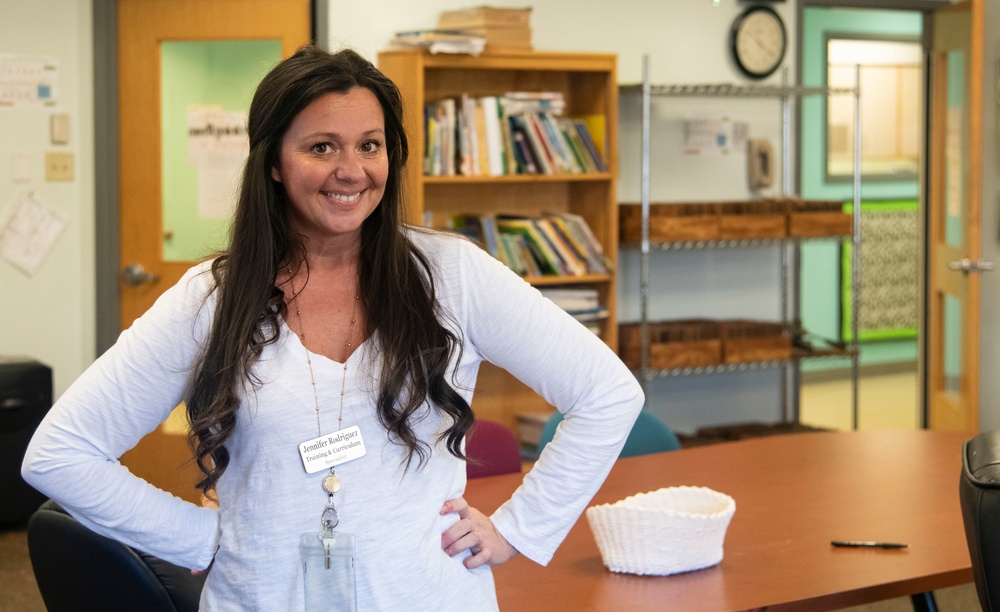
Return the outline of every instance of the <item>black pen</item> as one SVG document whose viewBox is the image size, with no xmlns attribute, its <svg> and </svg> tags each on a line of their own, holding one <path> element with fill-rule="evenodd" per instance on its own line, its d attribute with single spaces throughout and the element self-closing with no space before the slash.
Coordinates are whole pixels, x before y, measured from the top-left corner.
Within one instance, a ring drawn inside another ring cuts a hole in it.
<svg viewBox="0 0 1000 612">
<path fill-rule="evenodd" d="M 897 549 L 908 548 L 908 544 L 903 543 L 868 541 L 855 541 L 833 540 L 830 545 L 837 547 L 851 547 L 870 548 Z"/>
</svg>

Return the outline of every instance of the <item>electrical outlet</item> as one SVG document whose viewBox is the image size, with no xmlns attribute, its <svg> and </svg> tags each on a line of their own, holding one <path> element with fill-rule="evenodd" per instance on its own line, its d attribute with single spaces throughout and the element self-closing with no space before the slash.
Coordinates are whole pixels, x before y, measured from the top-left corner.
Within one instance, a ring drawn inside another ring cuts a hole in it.
<svg viewBox="0 0 1000 612">
<path fill-rule="evenodd" d="M 45 158 L 45 170 L 46 180 L 51 182 L 56 181 L 70 182 L 74 180 L 74 154 L 70 152 L 47 152 Z"/>
</svg>

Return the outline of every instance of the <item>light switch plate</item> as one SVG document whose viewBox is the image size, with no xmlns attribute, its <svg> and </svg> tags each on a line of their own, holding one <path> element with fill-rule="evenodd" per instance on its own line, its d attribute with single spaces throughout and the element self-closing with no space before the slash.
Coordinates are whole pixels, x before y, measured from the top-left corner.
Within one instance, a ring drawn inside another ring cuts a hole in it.
<svg viewBox="0 0 1000 612">
<path fill-rule="evenodd" d="M 45 158 L 45 168 L 46 180 L 51 182 L 58 181 L 70 182 L 74 180 L 74 154 L 69 152 L 47 152 Z"/>
<path fill-rule="evenodd" d="M 50 118 L 50 136 L 51 144 L 68 144 L 70 140 L 70 119 L 68 113 L 53 113 Z"/>
</svg>

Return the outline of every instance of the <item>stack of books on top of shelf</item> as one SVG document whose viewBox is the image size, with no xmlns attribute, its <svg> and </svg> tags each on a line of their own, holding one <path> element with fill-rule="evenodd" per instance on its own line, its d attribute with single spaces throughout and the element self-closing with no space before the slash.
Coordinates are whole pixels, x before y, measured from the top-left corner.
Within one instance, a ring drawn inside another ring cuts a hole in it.
<svg viewBox="0 0 1000 612">
<path fill-rule="evenodd" d="M 437 26 L 442 29 L 457 30 L 481 36 L 486 40 L 486 52 L 522 51 L 531 49 L 530 8 L 505 8 L 482 6 L 479 7 L 441 12 Z"/>
<path fill-rule="evenodd" d="M 398 31 L 389 43 L 390 48 L 423 48 L 432 53 L 445 53 L 479 55 L 486 48 L 486 39 L 480 35 L 465 31 L 450 29 L 429 29 L 429 30 Z"/>
<path fill-rule="evenodd" d="M 448 220 L 449 228 L 474 240 L 495 257 L 521 276 L 583 276 L 591 274 L 607 274 L 610 270 L 609 263 L 604 255 L 602 246 L 583 217 L 576 214 L 563 212 L 549 214 L 538 218 L 504 215 L 455 215 Z"/>
<path fill-rule="evenodd" d="M 600 333 L 600 322 L 608 317 L 608 309 L 600 304 L 598 290 L 591 288 L 543 288 L 539 290 L 543 295 L 572 316 L 596 334 Z"/>
<path fill-rule="evenodd" d="M 563 118 L 565 102 L 560 92 L 510 92 L 501 97 L 493 96 L 474 97 L 467 95 L 430 102 L 424 107 L 425 130 L 424 173 L 429 176 L 496 176 L 520 174 L 573 174 L 605 172 L 606 168 L 601 152 L 604 130 L 603 117 Z"/>
</svg>

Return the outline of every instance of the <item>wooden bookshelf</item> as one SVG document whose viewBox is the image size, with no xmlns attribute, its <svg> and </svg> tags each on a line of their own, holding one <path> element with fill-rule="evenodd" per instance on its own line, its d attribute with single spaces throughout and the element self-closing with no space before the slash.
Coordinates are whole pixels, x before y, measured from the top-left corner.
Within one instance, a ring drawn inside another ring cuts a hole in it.
<svg viewBox="0 0 1000 612">
<path fill-rule="evenodd" d="M 616 181 L 618 173 L 617 142 L 618 99 L 617 60 L 615 54 L 538 52 L 525 51 L 477 56 L 428 53 L 417 49 L 384 51 L 378 54 L 378 67 L 400 87 L 404 104 L 404 121 L 409 139 L 410 152 L 405 189 L 410 223 L 446 228 L 447 218 L 461 214 L 501 213 L 535 217 L 547 212 L 572 212 L 583 216 L 603 247 L 607 259 L 617 267 L 619 229 Z M 584 174 L 479 176 L 425 176 L 421 158 L 425 145 L 423 113 L 426 103 L 446 98 L 496 96 L 514 91 L 561 92 L 566 102 L 565 117 L 601 116 L 606 132 L 598 136 L 607 172 Z M 516 413 L 548 411 L 548 403 L 499 369 L 485 364 L 481 370 L 473 407 L 480 417 L 500 421 L 516 432 Z M 567 285 L 595 287 L 609 314 L 601 327 L 600 336 L 613 349 L 617 349 L 616 282 L 614 273 L 579 277 L 533 277 L 526 280 L 541 287 Z"/>
</svg>

